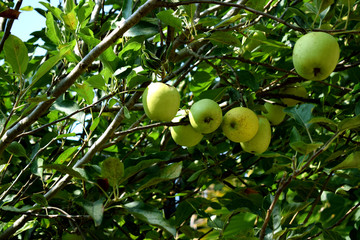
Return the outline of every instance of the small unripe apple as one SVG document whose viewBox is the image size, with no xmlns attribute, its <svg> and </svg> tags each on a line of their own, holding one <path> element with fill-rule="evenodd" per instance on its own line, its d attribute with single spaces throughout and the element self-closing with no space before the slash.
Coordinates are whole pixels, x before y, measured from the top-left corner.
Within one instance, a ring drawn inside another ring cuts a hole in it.
<svg viewBox="0 0 360 240">
<path fill-rule="evenodd" d="M 225 136 L 230 140 L 234 142 L 243 142 L 248 141 L 254 137 L 258 130 L 258 118 L 256 114 L 250 109 L 245 107 L 235 107 L 230 110 L 224 115 L 222 125 L 222 130 Z"/>
<path fill-rule="evenodd" d="M 267 101 L 264 105 L 264 106 L 267 111 L 267 113 L 263 113 L 263 117 L 264 116 L 270 121 L 272 125 L 279 125 L 284 119 L 286 115 L 286 113 L 282 110 L 286 107 L 281 106 L 277 104 L 272 104 L 268 102 Z"/>
<path fill-rule="evenodd" d="M 156 121 L 171 121 L 175 116 L 180 106 L 180 95 L 176 88 L 160 82 L 152 83 L 145 89 L 143 94 L 142 99 L 144 110 L 146 114 L 151 120 Z"/>
<path fill-rule="evenodd" d="M 296 72 L 302 77 L 308 80 L 323 80 L 327 78 L 334 70 L 338 62 L 340 55 L 340 49 L 336 39 L 331 35 L 327 33 L 321 32 L 311 32 L 304 35 L 297 40 L 294 47 L 293 52 L 293 62 Z"/>
<path fill-rule="evenodd" d="M 255 154 L 260 154 L 266 151 L 268 148 L 270 144 L 271 140 L 271 126 L 267 118 L 263 116 L 259 115 L 258 117 L 259 125 L 258 131 L 254 137 L 248 141 L 239 143 L 244 151 Z"/>
<path fill-rule="evenodd" d="M 189 119 L 192 127 L 197 131 L 205 134 L 213 132 L 219 127 L 222 121 L 222 111 L 219 105 L 214 101 L 210 99 L 203 99 L 194 103 L 191 107 L 189 113 Z"/>
<path fill-rule="evenodd" d="M 181 146 L 190 147 L 192 147 L 196 145 L 202 140 L 203 136 L 202 134 L 194 130 L 194 129 L 189 123 L 188 125 L 184 125 L 174 126 L 170 127 L 170 131 L 172 138 L 175 142 L 177 144 Z"/>
<path fill-rule="evenodd" d="M 302 86 L 290 86 L 280 90 L 281 95 L 282 94 L 286 94 L 300 97 L 305 98 L 309 97 L 308 96 L 306 89 Z M 301 103 L 302 101 L 296 99 L 288 98 L 281 98 L 281 101 L 286 105 L 289 107 L 295 106 L 297 104 Z"/>
<path fill-rule="evenodd" d="M 254 50 L 256 48 L 262 44 L 262 42 L 266 40 L 266 36 L 264 32 L 260 31 L 256 31 L 244 42 L 245 46 L 244 49 L 250 52 Z"/>
</svg>

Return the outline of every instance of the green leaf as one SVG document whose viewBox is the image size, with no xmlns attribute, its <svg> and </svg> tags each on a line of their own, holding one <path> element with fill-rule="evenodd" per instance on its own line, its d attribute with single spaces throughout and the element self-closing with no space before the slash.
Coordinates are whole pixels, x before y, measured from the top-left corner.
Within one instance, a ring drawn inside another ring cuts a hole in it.
<svg viewBox="0 0 360 240">
<path fill-rule="evenodd" d="M 95 3 L 92 1 L 88 1 L 81 5 L 76 6 L 80 8 L 78 8 L 77 17 L 79 21 L 82 26 L 82 28 L 85 27 L 88 21 L 85 21 L 88 19 L 89 21 L 89 15 L 90 17 L 93 9 L 94 9 Z"/>
<path fill-rule="evenodd" d="M 334 171 L 342 169 L 359 168 L 360 170 L 360 151 L 356 151 L 347 156 L 346 159 L 331 169 L 331 171 Z"/>
<path fill-rule="evenodd" d="M 213 81 L 213 79 L 211 75 L 207 72 L 203 71 L 197 71 L 193 76 L 193 81 L 190 82 L 190 91 L 193 92 L 194 95 L 197 96 L 199 95 L 210 87 Z"/>
<path fill-rule="evenodd" d="M 101 167 L 101 173 L 102 177 L 107 178 L 109 182 L 110 185 L 114 187 L 118 186 L 119 183 L 121 178 L 124 176 L 124 165 L 119 158 L 111 157 L 109 157 L 102 162 Z"/>
<path fill-rule="evenodd" d="M 86 83 L 80 84 L 77 83 L 73 85 L 75 86 L 71 88 L 71 90 L 76 91 L 79 95 L 79 96 L 83 98 L 87 104 L 92 104 L 93 102 L 94 97 L 94 93 L 93 89 L 89 84 L 85 82 Z"/>
<path fill-rule="evenodd" d="M 41 194 L 34 194 L 31 196 L 31 200 L 38 204 L 39 206 L 44 207 L 48 206 L 48 202 L 46 198 Z"/>
<path fill-rule="evenodd" d="M 325 117 L 314 117 L 307 123 L 324 123 L 328 125 L 335 126 L 337 126 L 337 123 L 336 123 L 332 120 Z"/>
<path fill-rule="evenodd" d="M 55 109 L 63 112 L 68 115 L 69 115 L 76 111 L 80 109 L 80 108 L 76 102 L 69 100 L 65 100 L 61 101 L 56 101 L 53 106 Z M 77 113 L 70 118 L 72 118 L 82 123 L 85 119 L 85 114 L 84 112 L 81 112 Z"/>
<path fill-rule="evenodd" d="M 27 205 L 20 207 L 22 208 L 17 208 L 12 206 L 5 205 L 7 206 L 0 206 L 0 210 L 1 209 L 5 211 L 15 212 L 17 213 L 26 212 L 35 208 L 36 207 Z"/>
<path fill-rule="evenodd" d="M 45 33 L 46 35 L 54 44 L 59 45 L 61 42 L 61 35 L 60 30 L 57 24 L 54 20 L 53 15 L 51 12 L 47 12 L 49 13 L 46 13 L 46 29 Z"/>
<path fill-rule="evenodd" d="M 284 113 L 285 112 L 294 119 L 301 125 L 305 126 L 307 129 L 311 125 L 310 121 L 312 118 L 312 111 L 315 106 L 314 104 L 302 104 L 294 107 L 288 107 L 284 109 Z"/>
<path fill-rule="evenodd" d="M 95 88 L 105 90 L 106 88 L 106 84 L 104 79 L 102 75 L 99 74 L 97 75 L 92 76 L 85 81 L 86 82 L 92 87 Z"/>
<path fill-rule="evenodd" d="M 300 153 L 305 154 L 305 155 L 310 153 L 317 149 L 323 145 L 324 144 L 320 142 L 314 143 L 306 143 L 302 141 L 297 141 L 299 142 L 291 142 L 290 145 L 291 148 Z"/>
<path fill-rule="evenodd" d="M 162 168 L 158 177 L 150 177 L 150 179 L 148 179 L 147 178 L 146 183 L 139 187 L 138 192 L 148 187 L 158 184 L 158 183 L 166 181 L 177 178 L 180 176 L 182 168 L 182 162 L 177 162 L 179 163 L 174 163 L 168 166 L 163 169 Z"/>
<path fill-rule="evenodd" d="M 343 120 L 339 123 L 338 128 L 339 131 L 343 131 L 351 129 L 358 128 L 360 127 L 360 115 L 357 116 L 352 118 L 347 118 Z"/>
<path fill-rule="evenodd" d="M 79 172 L 72 168 L 68 166 L 60 164 L 45 164 L 47 165 L 43 165 L 42 168 L 47 169 L 55 170 L 61 173 L 70 175 L 70 176 L 84 180 L 86 180 Z"/>
<path fill-rule="evenodd" d="M 122 12 L 122 16 L 126 19 L 130 17 L 132 13 L 133 4 L 133 0 L 124 0 L 123 3 Z"/>
<path fill-rule="evenodd" d="M 46 2 L 38 2 L 41 4 L 49 10 L 58 20 L 62 20 L 61 16 L 62 12 L 60 9 L 52 6 L 48 3 Z"/>
<path fill-rule="evenodd" d="M 62 14 L 61 16 L 66 26 L 71 30 L 75 31 L 77 29 L 78 21 L 76 17 L 76 13 L 73 11 L 71 12 L 70 12 L 66 14 Z"/>
<path fill-rule="evenodd" d="M 37 158 L 36 161 L 35 159 L 31 166 L 31 172 L 35 175 L 40 177 L 41 179 L 43 176 L 43 168 L 42 168 L 44 161 L 45 160 L 41 158 Z"/>
<path fill-rule="evenodd" d="M 176 228 L 169 223 L 171 222 L 169 222 L 163 218 L 163 214 L 162 211 L 161 211 L 143 203 L 143 202 L 136 201 L 134 202 L 128 203 L 124 205 L 124 208 L 131 214 L 137 218 L 147 223 L 161 228 L 165 230 L 171 234 L 175 237 L 176 233 Z"/>
<path fill-rule="evenodd" d="M 145 76 L 141 75 L 136 75 L 134 76 L 129 79 L 128 79 L 127 83 L 128 89 L 132 89 L 138 85 L 145 82 L 149 81 L 149 78 Z"/>
<path fill-rule="evenodd" d="M 143 36 L 150 37 L 158 33 L 158 26 L 149 22 L 145 21 L 141 21 L 127 31 L 124 35 L 126 37 L 130 37 Z"/>
<path fill-rule="evenodd" d="M 66 13 L 72 12 L 75 8 L 76 6 L 74 0 L 66 0 L 65 7 L 65 9 L 64 9 Z"/>
<path fill-rule="evenodd" d="M 65 134 L 61 134 L 57 136 L 56 135 L 56 139 L 59 139 L 71 137 L 75 137 L 76 135 L 76 133 L 69 133 Z"/>
<path fill-rule="evenodd" d="M 123 182 L 127 180 L 129 178 L 133 176 L 143 170 L 159 162 L 166 161 L 167 161 L 167 158 L 163 157 L 165 158 L 155 158 L 145 159 L 139 158 L 131 159 L 132 161 L 137 163 L 136 165 L 132 166 L 126 167 L 124 171 L 125 172 L 121 182 Z"/>
<path fill-rule="evenodd" d="M 94 131 L 98 125 L 100 121 L 100 118 L 95 118 L 92 122 L 91 126 L 90 127 L 90 131 Z"/>
<path fill-rule="evenodd" d="M 62 153 L 61 152 L 60 156 L 56 159 L 55 164 L 62 164 L 66 161 L 69 161 L 73 154 L 77 151 L 78 147 L 76 145 L 75 147 L 71 147 L 67 149 Z"/>
<path fill-rule="evenodd" d="M 22 11 L 33 11 L 34 10 L 32 6 L 25 6 L 19 9 Z"/>
<path fill-rule="evenodd" d="M 248 71 L 244 70 L 241 70 L 236 72 L 238 78 L 239 84 L 244 85 L 248 87 L 254 91 L 257 91 L 259 88 L 259 84 L 256 80 L 252 73 Z"/>
<path fill-rule="evenodd" d="M 171 9 L 163 11 L 162 11 L 157 14 L 156 15 L 157 18 L 167 25 L 168 25 L 175 28 L 177 30 L 181 30 L 182 28 L 182 23 L 181 19 L 175 16 L 174 15 L 174 11 Z"/>
<path fill-rule="evenodd" d="M 6 40 L 4 44 L 4 49 L 5 57 L 6 61 L 11 65 L 14 71 L 18 74 L 24 74 L 27 68 L 29 60 L 28 54 L 28 50 L 26 46 L 22 41 L 21 39 L 13 35 L 10 35 Z"/>
<path fill-rule="evenodd" d="M 282 210 L 280 211 L 282 212 L 281 215 L 282 216 L 281 220 L 281 224 L 283 224 L 286 222 L 289 217 L 293 217 L 297 212 L 301 211 L 311 204 L 313 202 L 309 201 L 306 201 L 308 202 L 293 202 L 286 204 Z"/>
<path fill-rule="evenodd" d="M 198 97 L 200 99 L 211 99 L 215 101 L 216 102 L 220 101 L 222 98 L 226 93 L 228 89 L 228 87 L 218 87 L 220 88 L 210 89 L 209 89 L 203 92 L 202 91 Z"/>
<path fill-rule="evenodd" d="M 330 240 L 344 240 L 344 239 L 339 233 L 335 231 L 329 230 L 324 229 L 322 233 L 323 235 L 323 239 Z"/>
<path fill-rule="evenodd" d="M 13 156 L 23 157 L 27 157 L 27 154 L 25 149 L 20 143 L 13 141 L 15 142 L 10 143 L 8 147 L 6 149 L 9 153 L 15 155 Z"/>
<path fill-rule="evenodd" d="M 214 29 L 217 29 L 218 28 L 227 26 L 237 21 L 242 18 L 243 18 L 243 15 L 241 14 L 237 14 L 235 15 L 230 17 L 223 20 L 214 26 Z"/>
<path fill-rule="evenodd" d="M 240 40 L 229 32 L 213 32 L 208 39 L 224 45 L 240 46 L 241 45 Z"/>
<path fill-rule="evenodd" d="M 72 41 L 67 44 L 59 46 L 59 50 L 60 50 L 57 54 L 51 57 L 41 64 L 40 66 L 35 73 L 31 80 L 31 84 L 28 86 L 27 90 L 31 89 L 41 77 L 42 77 L 54 67 L 63 57 L 74 49 L 76 43 L 75 39 L 74 41 Z"/>
<path fill-rule="evenodd" d="M 81 204 L 85 210 L 93 219 L 96 227 L 100 226 L 102 222 L 104 213 L 104 204 L 103 206 L 104 199 L 100 199 L 94 202 L 93 202 L 85 200 L 82 201 Z"/>
</svg>

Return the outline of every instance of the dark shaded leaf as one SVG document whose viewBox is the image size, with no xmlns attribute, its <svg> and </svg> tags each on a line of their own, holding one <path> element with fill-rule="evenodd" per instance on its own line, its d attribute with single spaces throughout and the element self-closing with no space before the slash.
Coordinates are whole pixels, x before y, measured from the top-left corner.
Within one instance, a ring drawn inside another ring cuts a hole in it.
<svg viewBox="0 0 360 240">
<path fill-rule="evenodd" d="M 131 214 L 135 216 L 137 218 L 150 224 L 161 228 L 165 230 L 171 234 L 175 237 L 176 233 L 176 228 L 169 223 L 171 222 L 169 222 L 163 218 L 163 214 L 161 211 L 143 203 L 143 202 L 136 201 L 134 202 L 128 203 L 124 205 L 125 209 Z"/>
</svg>

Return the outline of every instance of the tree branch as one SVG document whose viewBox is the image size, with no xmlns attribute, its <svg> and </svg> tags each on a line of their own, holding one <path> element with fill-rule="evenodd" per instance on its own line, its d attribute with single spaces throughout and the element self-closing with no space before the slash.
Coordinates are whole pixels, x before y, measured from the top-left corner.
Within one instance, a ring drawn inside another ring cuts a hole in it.
<svg viewBox="0 0 360 240">
<path fill-rule="evenodd" d="M 145 4 L 138 8 L 136 12 L 119 26 L 109 35 L 105 38 L 84 57 L 75 67 L 57 86 L 54 90 L 51 95 L 51 99 L 40 103 L 30 114 L 22 119 L 13 127 L 6 132 L 0 141 L 0 154 L 4 151 L 7 146 L 15 139 L 17 135 L 27 128 L 33 123 L 49 109 L 54 101 L 66 91 L 81 75 L 92 63 L 98 57 L 109 47 L 116 42 L 118 38 L 122 37 L 124 33 L 137 23 L 139 22 L 141 18 L 151 12 L 154 8 L 158 7 L 159 1 L 157 0 L 148 0 Z"/>
</svg>

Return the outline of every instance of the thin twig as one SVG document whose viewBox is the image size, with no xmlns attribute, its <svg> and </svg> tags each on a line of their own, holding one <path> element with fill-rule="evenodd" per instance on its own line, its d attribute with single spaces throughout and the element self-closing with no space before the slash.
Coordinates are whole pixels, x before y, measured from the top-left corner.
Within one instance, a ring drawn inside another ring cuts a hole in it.
<svg viewBox="0 0 360 240">
<path fill-rule="evenodd" d="M 116 93 L 112 93 L 104 97 L 93 103 L 75 111 L 68 115 L 54 121 L 50 123 L 45 124 L 41 126 L 36 129 L 26 132 L 20 134 L 15 138 L 20 138 L 29 135 L 31 135 L 43 129 L 68 119 L 77 114 L 93 107 L 97 105 L 103 101 L 108 99 L 114 96 L 115 94 Z"/>
</svg>

